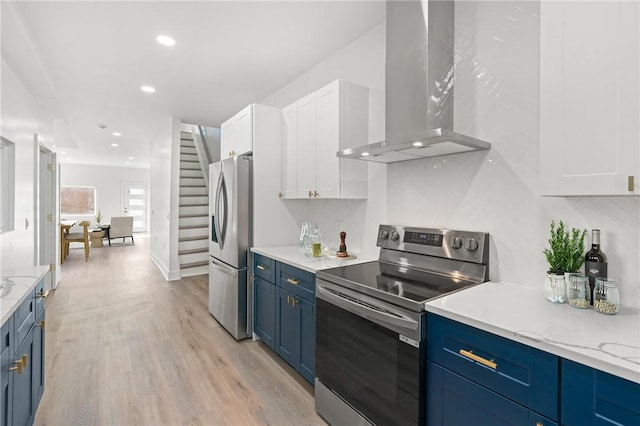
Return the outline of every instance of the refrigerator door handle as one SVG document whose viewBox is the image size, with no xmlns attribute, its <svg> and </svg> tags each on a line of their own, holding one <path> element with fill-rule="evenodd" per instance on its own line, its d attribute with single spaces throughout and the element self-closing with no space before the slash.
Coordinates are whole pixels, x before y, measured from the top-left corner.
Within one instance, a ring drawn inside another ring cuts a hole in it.
<svg viewBox="0 0 640 426">
<path fill-rule="evenodd" d="M 239 276 L 238 275 L 238 270 L 227 265 L 222 262 L 219 261 L 214 258 L 210 258 L 210 261 L 213 267 L 228 275 L 235 277 Z"/>
<path fill-rule="evenodd" d="M 216 235 L 218 236 L 220 249 L 223 249 L 226 235 L 227 211 L 227 203 L 226 184 L 223 172 L 221 170 L 219 177 L 216 191 L 214 223 Z M 221 227 L 220 220 L 220 201 L 224 202 L 224 222 Z"/>
</svg>

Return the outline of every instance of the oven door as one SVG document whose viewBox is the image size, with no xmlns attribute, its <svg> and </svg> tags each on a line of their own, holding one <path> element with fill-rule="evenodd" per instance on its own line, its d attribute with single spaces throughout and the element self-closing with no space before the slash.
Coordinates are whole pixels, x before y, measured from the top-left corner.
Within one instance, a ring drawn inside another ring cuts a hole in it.
<svg viewBox="0 0 640 426">
<path fill-rule="evenodd" d="M 322 385 L 348 403 L 350 407 L 371 423 L 381 425 L 415 425 L 424 423 L 425 398 L 424 394 L 426 345 L 426 314 L 408 311 L 343 287 L 318 279 L 316 283 L 316 375 Z M 316 401 L 316 408 L 319 414 L 332 423 L 344 423 L 343 419 L 335 419 L 335 411 L 326 406 L 324 414 Z"/>
</svg>

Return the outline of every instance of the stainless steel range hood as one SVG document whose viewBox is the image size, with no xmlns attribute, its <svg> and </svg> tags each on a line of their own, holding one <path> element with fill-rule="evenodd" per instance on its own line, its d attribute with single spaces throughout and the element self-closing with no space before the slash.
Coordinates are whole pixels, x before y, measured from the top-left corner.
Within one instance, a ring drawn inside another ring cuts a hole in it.
<svg viewBox="0 0 640 426">
<path fill-rule="evenodd" d="M 388 0 L 387 5 L 386 38 L 385 127 L 385 137 L 384 141 L 338 151 L 339 157 L 386 163 L 489 149 L 490 143 L 453 131 L 454 65 L 453 59 L 454 45 L 454 1 L 398 1 Z"/>
</svg>

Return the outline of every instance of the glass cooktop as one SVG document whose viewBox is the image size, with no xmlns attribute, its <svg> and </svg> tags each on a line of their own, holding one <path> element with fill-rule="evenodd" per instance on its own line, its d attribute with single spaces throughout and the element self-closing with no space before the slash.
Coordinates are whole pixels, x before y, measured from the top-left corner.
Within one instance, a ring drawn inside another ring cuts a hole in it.
<svg viewBox="0 0 640 426">
<path fill-rule="evenodd" d="M 364 263 L 317 271 L 317 277 L 324 280 L 353 289 L 410 309 L 416 311 L 424 311 L 424 302 L 435 297 L 457 290 L 476 283 L 471 281 L 407 267 L 397 264 L 393 264 L 376 261 Z"/>
</svg>

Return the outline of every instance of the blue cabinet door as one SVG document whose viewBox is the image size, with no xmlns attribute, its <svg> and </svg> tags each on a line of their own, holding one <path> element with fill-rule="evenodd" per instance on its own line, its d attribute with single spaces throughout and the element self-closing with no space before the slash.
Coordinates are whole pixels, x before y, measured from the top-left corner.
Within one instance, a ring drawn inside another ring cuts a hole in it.
<svg viewBox="0 0 640 426">
<path fill-rule="evenodd" d="M 44 389 L 45 355 L 44 357 L 45 349 L 45 311 L 43 308 L 37 315 L 36 320 L 36 324 L 33 329 L 33 353 L 32 370 L 33 368 L 32 385 L 33 395 L 32 395 L 34 411 L 37 409 L 43 394 Z"/>
<path fill-rule="evenodd" d="M 502 396 L 432 362 L 427 361 L 427 401 L 426 414 L 428 426 L 457 426 L 480 425 L 503 426 L 533 426 L 540 425 L 549 426 L 557 424 Z"/>
<path fill-rule="evenodd" d="M 635 383 L 571 361 L 562 359 L 561 423 L 566 426 L 603 426 L 607 425 L 624 426 L 635 426 L 640 425 L 640 384 Z"/>
<path fill-rule="evenodd" d="M 274 284 L 268 282 L 261 278 L 256 276 L 254 280 L 254 333 L 262 339 L 271 349 L 275 350 L 276 309 L 276 288 Z"/>
<path fill-rule="evenodd" d="M 11 316 L 8 321 L 1 327 L 0 358 L 0 385 L 1 389 L 0 414 L 0 426 L 10 426 L 12 423 L 12 385 L 14 372 L 9 370 L 12 366 L 12 353 L 13 351 L 12 344 L 13 322 Z"/>
<path fill-rule="evenodd" d="M 29 332 L 22 343 L 18 348 L 15 355 L 14 360 L 21 359 L 26 355 L 27 364 L 21 374 L 13 372 L 13 385 L 12 426 L 23 426 L 30 425 L 33 419 L 34 410 L 33 407 L 33 389 L 32 384 L 33 372 L 33 332 Z"/>
<path fill-rule="evenodd" d="M 315 311 L 316 305 L 303 299 L 300 299 L 300 319 L 301 323 L 300 348 L 300 367 L 299 371 L 304 378 L 309 382 L 314 384 L 315 359 L 315 322 L 316 318 Z"/>
<path fill-rule="evenodd" d="M 300 309 L 298 303 L 293 303 L 293 300 L 300 300 L 284 289 L 278 287 L 278 307 L 277 312 L 278 342 L 277 353 L 294 368 L 298 370 L 300 362 L 300 321 L 299 316 Z"/>
</svg>

